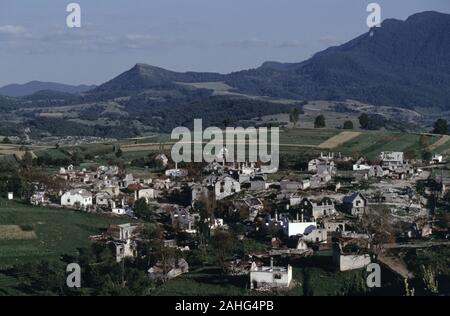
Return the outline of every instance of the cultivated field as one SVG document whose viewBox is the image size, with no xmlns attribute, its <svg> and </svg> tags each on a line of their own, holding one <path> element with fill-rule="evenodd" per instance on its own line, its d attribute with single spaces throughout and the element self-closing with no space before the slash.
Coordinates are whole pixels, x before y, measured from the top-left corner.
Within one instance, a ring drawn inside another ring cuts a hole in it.
<svg viewBox="0 0 450 316">
<path fill-rule="evenodd" d="M 322 149 L 333 149 L 339 146 L 344 144 L 354 138 L 362 134 L 360 133 L 362 132 L 356 132 L 344 131 L 346 132 L 342 132 L 339 134 L 330 138 L 324 142 L 319 145 L 318 148 Z"/>
</svg>

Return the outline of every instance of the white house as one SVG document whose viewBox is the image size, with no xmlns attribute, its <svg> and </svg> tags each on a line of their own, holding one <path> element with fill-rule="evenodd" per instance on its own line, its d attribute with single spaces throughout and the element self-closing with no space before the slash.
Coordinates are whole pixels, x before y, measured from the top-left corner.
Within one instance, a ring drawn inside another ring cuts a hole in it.
<svg viewBox="0 0 450 316">
<path fill-rule="evenodd" d="M 371 168 L 371 166 L 366 164 L 354 164 L 353 167 L 353 171 L 357 171 L 370 170 Z"/>
<path fill-rule="evenodd" d="M 359 248 L 357 247 L 351 251 L 346 251 L 345 246 L 340 243 L 336 243 L 333 247 L 333 260 L 341 272 L 342 271 L 347 271 L 356 269 L 360 269 L 365 267 L 371 263 L 371 259 L 369 254 L 365 253 L 360 253 L 354 250 Z"/>
<path fill-rule="evenodd" d="M 283 267 L 273 266 L 273 259 L 271 259 L 271 265 L 259 267 L 253 262 L 250 271 L 250 283 L 251 289 L 272 289 L 287 288 L 290 286 L 292 279 L 292 266 Z"/>
<path fill-rule="evenodd" d="M 382 162 L 383 167 L 396 168 L 394 167 L 402 166 L 404 163 L 404 153 L 402 152 L 381 152 L 379 159 L 383 161 Z"/>
<path fill-rule="evenodd" d="M 145 198 L 147 201 L 152 200 L 158 197 L 158 194 L 161 192 L 158 190 L 156 190 L 152 188 L 145 188 L 140 190 L 139 190 L 137 195 L 138 195 L 139 200 L 141 198 Z"/>
<path fill-rule="evenodd" d="M 289 237 L 299 235 L 305 235 L 310 233 L 317 228 L 317 224 L 315 221 L 313 222 L 299 220 L 295 220 L 293 221 L 289 221 L 288 226 L 288 235 Z"/>
<path fill-rule="evenodd" d="M 443 155 L 438 154 L 434 154 L 432 157 L 431 161 L 433 162 L 431 163 L 442 163 L 443 161 Z"/>
<path fill-rule="evenodd" d="M 235 194 L 236 193 L 241 191 L 240 183 L 228 175 L 225 175 L 218 178 L 214 185 L 216 198 L 217 199 L 219 200 Z"/>
<path fill-rule="evenodd" d="M 92 194 L 86 190 L 84 189 L 74 189 L 64 193 L 61 197 L 61 204 L 62 206 L 71 207 L 78 206 L 82 208 L 86 208 L 92 205 Z"/>
</svg>

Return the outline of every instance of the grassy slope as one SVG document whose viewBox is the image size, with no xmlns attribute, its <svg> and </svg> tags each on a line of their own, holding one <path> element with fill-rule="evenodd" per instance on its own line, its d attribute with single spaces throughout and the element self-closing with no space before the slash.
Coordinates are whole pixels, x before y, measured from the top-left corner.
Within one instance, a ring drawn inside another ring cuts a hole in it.
<svg viewBox="0 0 450 316">
<path fill-rule="evenodd" d="M 110 224 L 115 223 L 124 222 L 124 219 L 111 218 L 93 214 L 89 214 L 71 210 L 34 207 L 14 202 L 8 202 L 5 200 L 0 200 L 0 224 L 32 225 L 37 235 L 37 239 L 31 240 L 0 240 L 0 269 L 12 264 L 29 260 L 37 260 L 50 257 L 55 257 L 65 254 L 76 254 L 77 248 L 86 247 L 89 243 L 88 236 L 98 234 Z"/>
</svg>

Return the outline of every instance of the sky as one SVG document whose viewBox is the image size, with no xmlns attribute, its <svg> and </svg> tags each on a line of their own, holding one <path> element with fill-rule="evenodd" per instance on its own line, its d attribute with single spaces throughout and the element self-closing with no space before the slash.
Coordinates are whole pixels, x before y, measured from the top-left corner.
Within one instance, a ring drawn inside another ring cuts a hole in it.
<svg viewBox="0 0 450 316">
<path fill-rule="evenodd" d="M 0 86 L 12 83 L 24 83 L 32 80 L 51 81 L 72 84 L 100 84 L 114 77 L 138 63 L 145 63 L 177 71 L 207 71 L 224 73 L 257 67 L 265 61 L 299 62 L 332 45 L 338 45 L 368 31 L 366 6 L 372 2 L 380 3 L 382 19 L 395 18 L 404 20 L 411 14 L 431 10 L 450 13 L 450 0 L 242 0 L 9 0 L 0 0 Z M 66 22 L 66 6 L 72 2 L 78 3 L 81 8 L 81 28 L 68 28 Z"/>
</svg>

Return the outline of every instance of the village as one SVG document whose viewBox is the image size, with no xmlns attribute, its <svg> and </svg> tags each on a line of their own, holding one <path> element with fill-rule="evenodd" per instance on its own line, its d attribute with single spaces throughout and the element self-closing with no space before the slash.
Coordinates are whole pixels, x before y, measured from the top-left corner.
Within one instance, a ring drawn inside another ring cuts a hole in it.
<svg viewBox="0 0 450 316">
<path fill-rule="evenodd" d="M 246 276 L 248 290 L 265 291 L 289 289 L 296 286 L 291 259 L 313 256 L 317 251 L 328 250 L 332 252 L 334 268 L 339 272 L 363 269 L 373 262 L 378 262 L 405 280 L 413 276 L 402 260 L 393 256 L 388 250 L 406 247 L 426 247 L 439 244 L 446 244 L 449 237 L 448 230 L 439 226 L 434 216 L 435 200 L 449 195 L 450 178 L 431 172 L 445 162 L 445 156 L 434 154 L 429 161 L 406 160 L 403 152 L 380 152 L 378 159 L 369 161 L 362 157 L 356 160 L 336 152 L 326 152 L 307 162 L 299 172 L 284 172 L 268 173 L 260 164 L 227 162 L 226 151 L 221 151 L 214 162 L 207 164 L 193 164 L 185 168 L 172 163 L 164 151 L 152 157 L 160 171 L 159 176 L 137 177 L 116 165 L 99 166 L 88 170 L 70 166 L 63 167 L 51 174 L 52 182 L 62 184 L 51 186 L 37 182 L 29 203 L 35 206 L 76 209 L 81 212 L 98 213 L 125 219 L 125 224 L 111 224 L 107 230 L 98 235 L 92 235 L 89 240 L 109 246 L 117 263 L 146 256 L 141 244 L 150 238 L 157 238 L 165 248 L 173 250 L 172 255 L 155 261 L 145 270 L 150 280 L 162 284 L 190 272 L 190 264 L 185 255 L 196 249 L 205 250 L 210 239 L 216 241 L 215 256 L 224 274 Z M 230 242 L 249 239 L 267 246 L 262 250 L 251 250 L 239 256 L 232 253 Z M 146 223 L 153 223 L 158 232 L 149 237 L 144 228 Z"/>
</svg>

